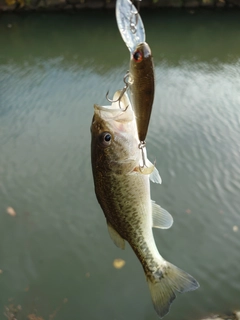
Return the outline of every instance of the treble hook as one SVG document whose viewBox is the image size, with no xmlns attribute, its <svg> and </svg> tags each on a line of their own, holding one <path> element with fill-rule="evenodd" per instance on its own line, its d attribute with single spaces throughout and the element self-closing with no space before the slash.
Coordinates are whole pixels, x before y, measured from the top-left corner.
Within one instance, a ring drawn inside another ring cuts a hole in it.
<svg viewBox="0 0 240 320">
<path fill-rule="evenodd" d="M 127 79 L 129 76 L 129 71 L 127 71 L 123 79 L 123 80 L 125 84 L 125 85 L 122 90 L 120 96 L 117 98 L 119 99 L 113 100 L 108 97 L 109 91 L 107 91 L 106 98 L 109 102 L 113 103 L 115 102 L 119 102 L 119 107 L 122 111 L 126 111 L 128 107 L 128 106 L 124 109 L 123 110 L 120 103 L 121 99 L 127 90 L 129 86 L 129 81 L 128 83 Z"/>
<path fill-rule="evenodd" d="M 140 141 L 139 145 L 138 146 L 139 149 L 141 150 L 142 156 L 143 165 L 139 167 L 142 168 L 147 167 L 146 162 L 144 151 L 143 149 L 146 147 L 146 142 L 144 141 Z"/>
</svg>

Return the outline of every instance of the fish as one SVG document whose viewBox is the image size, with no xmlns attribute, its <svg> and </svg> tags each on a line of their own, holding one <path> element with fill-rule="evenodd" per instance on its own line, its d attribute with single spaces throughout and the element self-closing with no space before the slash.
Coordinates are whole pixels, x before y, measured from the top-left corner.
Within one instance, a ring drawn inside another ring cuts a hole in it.
<svg viewBox="0 0 240 320">
<path fill-rule="evenodd" d="M 165 260 L 160 254 L 155 243 L 152 228 L 169 229 L 173 223 L 173 218 L 167 211 L 151 200 L 150 189 L 150 182 L 161 183 L 160 175 L 154 164 L 148 160 L 146 148 L 143 149 L 146 166 L 143 165 L 143 159 L 139 144 L 135 115 L 126 91 L 120 101 L 121 109 L 118 102 L 114 102 L 109 106 L 94 105 L 94 113 L 91 126 L 91 154 L 92 170 L 96 196 L 105 216 L 109 235 L 117 247 L 124 249 L 127 241 L 142 265 L 150 291 L 154 307 L 160 319 L 168 313 L 171 304 L 176 297 L 176 291 L 181 293 L 197 289 L 200 285 L 192 276 Z M 122 94 L 120 89 L 114 95 L 113 101 L 117 101 Z"/>
<path fill-rule="evenodd" d="M 140 141 L 145 141 L 147 134 L 149 124 L 154 100 L 155 84 L 154 69 L 153 60 L 150 47 L 146 41 L 145 30 L 142 20 L 137 10 L 130 0 L 117 0 L 116 5 L 116 17 L 118 28 L 123 39 L 130 52 L 129 81 L 129 86 L 131 93 L 131 99 L 136 118 L 137 124 L 138 134 Z"/>
</svg>

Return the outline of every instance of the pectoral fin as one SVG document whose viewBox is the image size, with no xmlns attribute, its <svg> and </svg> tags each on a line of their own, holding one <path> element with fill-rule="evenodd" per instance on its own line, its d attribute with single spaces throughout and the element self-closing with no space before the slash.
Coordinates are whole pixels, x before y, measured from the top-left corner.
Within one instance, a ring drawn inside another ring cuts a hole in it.
<svg viewBox="0 0 240 320">
<path fill-rule="evenodd" d="M 158 171 L 156 167 L 148 160 L 147 161 L 147 165 L 142 167 L 140 166 L 134 168 L 134 171 L 141 173 L 139 174 L 149 175 L 149 177 L 152 182 L 161 184 L 162 182 L 162 180 Z"/>
<path fill-rule="evenodd" d="M 162 208 L 153 201 L 152 202 L 152 220 L 153 224 L 152 226 L 156 228 L 167 229 L 171 227 L 173 223 L 173 219 L 170 213 L 166 211 L 166 210 Z"/>
<path fill-rule="evenodd" d="M 112 226 L 108 221 L 107 223 L 109 234 L 111 238 L 117 247 L 118 247 L 122 249 L 126 248 L 125 247 L 125 241 L 119 234 Z"/>
<path fill-rule="evenodd" d="M 150 177 L 149 177 L 152 182 L 161 184 L 162 182 L 162 180 L 158 171 L 156 167 L 154 165 L 154 169 L 150 175 Z"/>
<path fill-rule="evenodd" d="M 139 174 L 147 175 L 151 175 L 153 172 L 155 167 L 154 166 L 154 165 L 149 166 L 151 167 L 143 166 L 144 167 L 139 166 L 134 168 L 134 171 L 141 173 Z"/>
</svg>

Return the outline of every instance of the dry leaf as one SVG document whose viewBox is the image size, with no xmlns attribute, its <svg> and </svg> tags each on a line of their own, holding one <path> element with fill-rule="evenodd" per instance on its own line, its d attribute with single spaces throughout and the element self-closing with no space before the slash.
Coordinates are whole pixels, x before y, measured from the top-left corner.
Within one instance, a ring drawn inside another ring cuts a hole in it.
<svg viewBox="0 0 240 320">
<path fill-rule="evenodd" d="M 186 213 L 191 214 L 191 210 L 189 208 L 188 210 L 187 208 Z"/>
<path fill-rule="evenodd" d="M 233 226 L 233 231 L 236 232 L 238 231 L 238 226 L 234 225 L 236 226 Z"/>
<path fill-rule="evenodd" d="M 88 272 L 84 275 L 88 278 L 90 277 L 90 273 Z"/>
<path fill-rule="evenodd" d="M 8 207 L 7 209 L 7 213 L 11 216 L 15 217 L 16 216 L 16 212 L 15 211 L 12 207 Z"/>
<path fill-rule="evenodd" d="M 63 301 L 63 303 L 67 303 L 68 301 L 68 299 L 66 297 Z"/>
<path fill-rule="evenodd" d="M 4 271 L 0 269 L 0 274 L 4 273 L 2 272 Z"/>
<path fill-rule="evenodd" d="M 113 265 L 116 269 L 120 269 L 124 266 L 126 262 L 124 260 L 120 259 L 116 259 L 113 261 Z"/>
<path fill-rule="evenodd" d="M 15 5 L 16 3 L 16 1 L 14 0 L 5 0 L 5 1 L 8 6 Z"/>
</svg>

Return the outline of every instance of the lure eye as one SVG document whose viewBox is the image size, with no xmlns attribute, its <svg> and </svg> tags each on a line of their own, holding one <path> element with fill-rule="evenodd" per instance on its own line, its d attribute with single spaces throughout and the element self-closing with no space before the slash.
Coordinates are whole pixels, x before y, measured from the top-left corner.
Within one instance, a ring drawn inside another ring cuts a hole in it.
<svg viewBox="0 0 240 320">
<path fill-rule="evenodd" d="M 104 132 L 100 134 L 99 138 L 100 142 L 103 147 L 107 147 L 110 146 L 112 137 L 110 133 L 106 132 Z"/>
<path fill-rule="evenodd" d="M 138 50 L 136 51 L 135 52 L 133 55 L 134 60 L 137 62 L 141 62 L 143 58 L 143 57 L 142 53 Z"/>
</svg>

